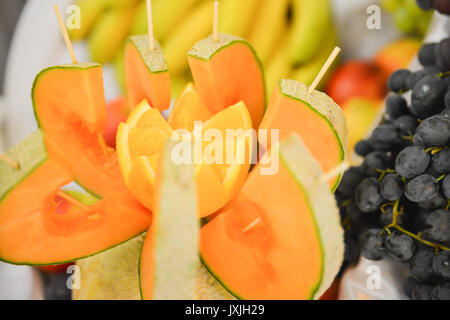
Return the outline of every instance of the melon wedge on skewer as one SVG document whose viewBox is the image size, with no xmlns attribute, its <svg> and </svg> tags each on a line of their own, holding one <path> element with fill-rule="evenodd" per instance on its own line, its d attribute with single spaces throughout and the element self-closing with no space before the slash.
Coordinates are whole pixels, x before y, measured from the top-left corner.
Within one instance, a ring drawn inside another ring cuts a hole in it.
<svg viewBox="0 0 450 320">
<path fill-rule="evenodd" d="M 282 140 L 290 136 L 293 132 L 298 134 L 319 164 L 324 172 L 328 172 L 345 160 L 346 156 L 348 140 L 347 135 L 347 128 L 343 111 L 334 101 L 325 94 L 315 90 L 309 95 L 307 86 L 294 80 L 282 79 L 279 83 L 272 96 L 262 122 L 259 129 L 274 130 L 279 130 L 279 138 Z M 339 184 L 342 174 L 331 180 L 330 181 L 330 186 L 334 191 Z M 272 143 L 268 139 L 268 149 Z"/>
<path fill-rule="evenodd" d="M 6 154 L 19 162 L 20 166 L 18 170 L 4 163 L 0 163 L 0 259 L 15 264 L 41 265 L 60 264 L 94 254 L 119 244 L 145 231 L 151 220 L 150 213 L 126 193 L 110 193 L 93 205 L 81 205 L 61 206 L 57 199 L 61 194 L 60 188 L 73 181 L 72 171 L 59 157 L 59 151 L 45 147 L 43 133 L 39 130 Z"/>
<path fill-rule="evenodd" d="M 141 101 L 145 99 L 153 107 L 161 111 L 170 108 L 170 78 L 167 64 L 160 46 L 156 41 L 154 50 L 149 49 L 148 35 L 143 35 L 139 36 L 130 36 L 125 47 L 125 77 L 126 89 L 128 96 L 130 109 L 134 109 Z"/>
<path fill-rule="evenodd" d="M 344 249 L 343 236 L 339 213 L 334 197 L 327 184 L 319 182 L 322 172 L 319 165 L 298 137 L 294 135 L 281 142 L 279 149 L 280 162 L 279 171 L 272 175 L 261 175 L 261 163 L 252 171 L 243 187 L 234 199 L 213 219 L 201 229 L 200 244 L 201 256 L 205 265 L 218 281 L 235 296 L 244 299 L 318 299 L 331 284 L 339 270 L 342 262 Z"/>
<path fill-rule="evenodd" d="M 203 102 L 213 115 L 214 114 L 242 100 L 248 108 L 252 119 L 253 127 L 257 128 L 262 118 L 265 108 L 265 87 L 263 70 L 261 63 L 254 50 L 248 42 L 241 38 L 235 36 L 219 33 L 217 36 L 217 41 L 213 41 L 213 35 L 196 43 L 188 53 L 188 59 L 195 85 L 198 92 Z"/>
</svg>

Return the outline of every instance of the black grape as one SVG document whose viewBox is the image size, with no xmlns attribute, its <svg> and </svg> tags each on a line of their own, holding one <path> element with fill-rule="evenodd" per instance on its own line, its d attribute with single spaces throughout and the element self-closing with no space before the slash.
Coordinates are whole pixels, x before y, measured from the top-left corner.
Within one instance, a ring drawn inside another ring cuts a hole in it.
<svg viewBox="0 0 450 320">
<path fill-rule="evenodd" d="M 355 199 L 356 203 L 360 210 L 367 213 L 376 211 L 383 201 L 382 197 L 379 190 L 379 183 L 377 179 L 373 177 L 371 177 L 363 180 L 359 185 L 356 190 L 355 195 Z"/>
<path fill-rule="evenodd" d="M 380 184 L 380 192 L 383 198 L 388 201 L 394 201 L 399 199 L 403 193 L 403 183 L 401 179 L 394 174 L 387 174 L 382 180 Z"/>
<path fill-rule="evenodd" d="M 416 176 L 424 172 L 428 166 L 430 161 L 430 156 L 423 148 L 416 146 L 411 146 L 403 149 L 397 156 L 395 160 L 395 171 L 403 177 L 408 179 Z"/>
<path fill-rule="evenodd" d="M 404 69 L 400 69 L 395 71 L 389 76 L 387 84 L 389 89 L 390 90 L 399 93 L 404 91 L 408 89 L 406 82 L 411 73 L 409 70 Z"/>
<path fill-rule="evenodd" d="M 411 106 L 410 106 L 412 113 L 422 119 L 429 117 L 442 111 L 444 106 L 444 97 L 447 89 L 445 83 L 436 75 L 427 75 L 417 82 L 412 92 L 411 101 Z"/>
<path fill-rule="evenodd" d="M 450 245 L 450 215 L 448 210 L 442 209 L 438 209 L 440 210 L 433 211 L 428 217 L 426 221 L 426 225 L 424 235 L 425 233 L 426 238 L 436 242 L 441 243 L 445 245 Z"/>
<path fill-rule="evenodd" d="M 434 272 L 441 278 L 445 280 L 450 280 L 450 251 L 446 250 L 445 251 L 441 251 L 434 257 L 432 265 Z"/>
<path fill-rule="evenodd" d="M 435 65 L 436 61 L 435 52 L 436 43 L 431 43 L 427 44 L 423 44 L 418 53 L 418 58 L 420 63 L 424 66 L 431 66 Z"/>
<path fill-rule="evenodd" d="M 363 235 L 361 240 L 362 244 L 361 254 L 366 258 L 370 260 L 379 260 L 383 258 L 385 250 L 383 246 L 383 242 L 380 234 L 382 229 L 368 229 Z"/>
<path fill-rule="evenodd" d="M 376 177 L 380 175 L 380 172 L 376 169 L 383 170 L 384 170 L 388 168 L 390 162 L 388 156 L 383 152 L 378 151 L 374 151 L 374 152 L 369 153 L 365 158 L 361 166 L 361 171 L 362 169 L 363 174 Z"/>
<path fill-rule="evenodd" d="M 409 264 L 409 269 L 413 278 L 414 278 L 418 281 L 423 283 L 427 283 L 434 282 L 437 278 L 432 266 L 434 257 L 436 256 L 435 250 L 430 247 L 425 247 L 419 249 L 414 256 L 410 259 Z"/>
<path fill-rule="evenodd" d="M 446 146 L 450 144 L 450 118 L 440 115 L 436 115 L 422 121 L 417 128 L 414 139 L 419 143 L 426 147 L 442 147 Z"/>
<path fill-rule="evenodd" d="M 439 186 L 437 180 L 432 176 L 428 174 L 422 174 L 409 181 L 406 185 L 405 192 L 406 197 L 411 201 L 415 202 L 419 202 L 428 201 L 434 198 L 438 194 L 439 190 Z"/>
<path fill-rule="evenodd" d="M 394 258 L 401 261 L 407 261 L 412 258 L 415 253 L 416 247 L 415 249 L 415 244 L 413 239 L 407 235 L 397 231 L 393 231 L 391 234 L 387 235 L 384 242 L 387 253 Z"/>
</svg>

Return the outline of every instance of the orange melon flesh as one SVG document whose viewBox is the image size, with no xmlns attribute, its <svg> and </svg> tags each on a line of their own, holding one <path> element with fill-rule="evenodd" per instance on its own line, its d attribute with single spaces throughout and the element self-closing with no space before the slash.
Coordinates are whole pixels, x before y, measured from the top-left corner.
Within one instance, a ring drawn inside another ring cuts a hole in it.
<svg viewBox="0 0 450 320">
<path fill-rule="evenodd" d="M 106 195 L 103 199 L 90 206 L 88 211 L 71 206 L 61 207 L 56 194 L 61 187 L 73 181 L 73 175 L 67 166 L 58 159 L 53 157 L 54 153 L 47 154 L 43 141 L 42 135 L 39 131 L 13 150 L 22 150 L 20 159 L 25 159 L 31 156 L 38 159 L 42 159 L 38 165 L 31 167 L 25 166 L 18 171 L 13 171 L 4 164 L 0 164 L 0 170 L 3 174 L 1 178 L 8 177 L 6 183 L 14 186 L 8 190 L 3 190 L 0 196 L 0 259 L 15 264 L 43 265 L 56 264 L 70 261 L 102 251 L 129 239 L 144 231 L 151 222 L 151 216 L 147 210 L 141 206 L 126 193 L 113 193 Z"/>
<path fill-rule="evenodd" d="M 168 118 L 168 122 L 173 129 L 185 129 L 191 132 L 194 130 L 194 121 L 200 121 L 204 122 L 211 118 L 212 115 L 207 108 L 203 103 L 193 84 L 189 82 L 188 84 L 178 97 Z"/>
<path fill-rule="evenodd" d="M 139 104 L 142 100 L 146 99 L 151 106 L 159 110 L 164 110 L 170 108 L 170 78 L 166 62 L 160 46 L 155 40 L 155 50 L 150 50 L 147 35 L 129 37 L 125 47 L 125 83 L 129 101 L 130 108 L 132 109 Z"/>
<path fill-rule="evenodd" d="M 315 91 L 310 95 L 307 91 L 308 87 L 305 85 L 293 80 L 282 79 L 272 95 L 266 112 L 259 128 L 267 130 L 268 142 L 268 149 L 273 144 L 270 140 L 271 134 L 270 130 L 279 129 L 279 139 L 282 140 L 290 136 L 293 132 L 299 134 L 307 147 L 320 164 L 323 171 L 328 172 L 340 164 L 346 158 L 347 144 L 347 129 L 344 115 L 341 108 L 330 98 L 323 93 Z M 337 177 L 329 181 L 331 189 L 336 190 L 342 175 L 338 175 Z"/>
<path fill-rule="evenodd" d="M 241 38 L 225 34 L 219 34 L 216 43 L 211 36 L 196 43 L 188 53 L 188 59 L 195 85 L 198 92 L 203 102 L 212 114 L 216 113 L 231 105 L 235 104 L 242 100 L 248 108 L 252 119 L 253 127 L 257 128 L 263 116 L 265 108 L 265 90 L 264 77 L 260 61 L 250 44 Z"/>
<path fill-rule="evenodd" d="M 275 175 L 263 175 L 260 170 L 261 164 L 257 165 L 236 197 L 211 221 L 200 230 L 200 251 L 204 264 L 215 277 L 236 297 L 244 299 L 307 299 L 318 298 L 328 287 L 339 270 L 343 254 L 343 231 L 340 225 L 338 210 L 333 197 L 326 184 L 318 184 L 317 179 L 321 173 L 319 166 L 296 136 L 281 144 L 280 151 L 280 167 Z M 257 219 L 261 220 L 249 230 L 245 228 Z"/>
<path fill-rule="evenodd" d="M 45 69 L 36 76 L 33 87 L 32 96 L 36 117 L 42 130 L 45 134 L 46 144 L 51 145 L 58 150 L 70 167 L 77 182 L 90 192 L 101 197 L 107 193 L 126 190 L 118 163 L 116 153 L 112 150 L 105 156 L 97 134 L 103 134 L 106 122 L 106 111 L 103 87 L 102 70 L 99 64 L 89 63 L 90 64 L 66 65 L 56 66 Z"/>
</svg>

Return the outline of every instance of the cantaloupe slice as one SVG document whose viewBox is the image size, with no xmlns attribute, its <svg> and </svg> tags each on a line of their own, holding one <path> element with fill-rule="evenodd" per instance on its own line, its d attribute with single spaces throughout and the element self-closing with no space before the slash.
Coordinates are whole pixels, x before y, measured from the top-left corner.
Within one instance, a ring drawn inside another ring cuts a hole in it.
<svg viewBox="0 0 450 320">
<path fill-rule="evenodd" d="M 125 75 L 126 89 L 128 96 L 130 108 L 132 109 L 139 104 L 142 100 L 146 99 L 151 106 L 159 110 L 164 110 L 170 108 L 170 77 L 168 71 L 168 67 L 161 48 L 159 44 L 155 41 L 155 49 L 151 50 L 149 47 L 148 35 L 141 35 L 129 37 L 125 47 Z"/>
<path fill-rule="evenodd" d="M 268 130 L 267 136 L 271 137 L 270 130 L 279 130 L 279 139 L 282 140 L 290 136 L 292 132 L 298 133 L 314 157 L 319 163 L 323 171 L 327 172 L 340 164 L 346 157 L 348 140 L 346 123 L 343 111 L 334 101 L 325 94 L 315 90 L 311 95 L 307 91 L 308 87 L 301 83 L 293 80 L 281 79 L 272 95 L 266 112 L 262 121 L 259 130 L 263 129 Z M 342 175 L 338 175 L 335 179 L 330 179 L 330 186 L 334 192 L 339 183 Z M 268 150 L 271 145 L 270 139 L 268 139 Z"/>
<path fill-rule="evenodd" d="M 51 145 L 60 152 L 71 169 L 77 182 L 88 191 L 100 197 L 110 192 L 127 190 L 118 165 L 116 153 L 112 150 L 105 155 L 98 136 L 103 134 L 106 124 L 106 112 L 101 65 L 93 63 L 84 64 L 72 64 L 50 67 L 41 71 L 35 78 L 32 91 L 32 96 L 35 114 L 40 127 L 45 134 L 46 145 Z"/>
<path fill-rule="evenodd" d="M 244 103 L 240 102 L 221 111 L 202 124 L 204 130 L 198 135 L 190 134 L 190 142 L 197 141 L 203 159 L 196 159 L 196 179 L 199 213 L 200 217 L 208 216 L 224 206 L 228 200 L 232 198 L 243 183 L 248 173 L 252 155 L 250 151 L 253 144 L 253 135 L 246 134 L 252 127 L 250 115 Z M 153 211 L 154 200 L 155 179 L 158 168 L 159 151 L 167 138 L 172 137 L 172 129 L 159 112 L 143 101 L 130 115 L 126 122 L 119 125 L 116 145 L 121 169 L 128 187 L 136 198 L 146 207 Z M 215 137 L 208 137 L 207 133 L 213 132 L 221 135 L 223 149 L 216 159 L 212 156 L 209 160 L 204 157 L 209 154 L 206 150 L 215 150 L 214 145 L 220 148 L 219 144 L 213 144 Z M 227 130 L 239 129 L 243 133 L 234 140 L 235 149 L 230 151 L 227 159 Z M 181 115 L 186 114 L 192 107 L 195 112 L 198 108 L 190 104 L 191 99 L 181 99 L 174 112 Z M 193 114 L 188 118 L 184 118 L 184 126 L 193 127 L 193 121 L 199 118 Z M 195 146 L 190 148 L 192 154 L 197 152 Z M 176 116 L 171 119 L 180 119 Z M 186 122 L 189 118 L 192 122 Z"/>
<path fill-rule="evenodd" d="M 235 104 L 242 100 L 247 106 L 251 115 L 253 126 L 257 128 L 263 116 L 265 109 L 265 84 L 262 66 L 254 50 L 248 42 L 241 38 L 226 34 L 218 34 L 217 42 L 213 40 L 213 35 L 196 43 L 188 53 L 188 59 L 194 81 L 199 94 L 203 102 L 213 115 L 231 105 Z"/>
<path fill-rule="evenodd" d="M 172 151 L 177 143 L 168 141 L 162 152 L 162 159 L 161 168 L 158 172 L 156 190 L 156 201 L 153 222 L 146 236 L 142 250 L 139 270 L 141 294 L 143 299 L 165 300 L 170 299 L 193 299 L 195 295 L 195 277 L 200 264 L 198 254 L 199 220 L 198 220 L 196 191 L 194 178 L 195 168 L 193 164 L 184 164 L 176 165 L 172 158 Z"/>
<path fill-rule="evenodd" d="M 126 193 L 117 192 L 108 194 L 101 200 L 84 208 L 73 206 L 60 205 L 57 194 L 61 187 L 73 181 L 73 176 L 69 167 L 59 158 L 55 158 L 58 153 L 53 150 L 47 151 L 41 130 L 26 139 L 16 147 L 8 152 L 7 156 L 19 163 L 19 169 L 15 169 L 4 163 L 0 163 L 0 259 L 15 264 L 44 265 L 59 264 L 81 258 L 109 248 L 129 239 L 146 230 L 151 220 L 150 213 Z"/>
<path fill-rule="evenodd" d="M 141 299 L 139 283 L 139 272 L 138 268 L 143 242 L 145 235 L 140 235 L 116 247 L 76 262 L 79 269 L 75 269 L 74 279 L 80 279 L 80 287 L 72 289 L 72 298 L 75 300 L 137 300 Z M 204 300 L 232 300 L 236 299 L 226 291 L 210 274 L 201 264 L 195 277 L 195 299 Z"/>
<path fill-rule="evenodd" d="M 280 164 L 278 172 L 273 175 L 262 175 L 260 163 L 251 173 L 245 184 L 236 197 L 211 221 L 201 229 L 200 244 L 201 256 L 205 265 L 216 278 L 235 296 L 244 299 L 317 299 L 330 286 L 342 263 L 344 250 L 343 233 L 340 223 L 339 212 L 334 198 L 327 184 L 318 182 L 322 174 L 319 165 L 297 135 L 293 135 L 281 143 L 279 150 Z"/>
</svg>

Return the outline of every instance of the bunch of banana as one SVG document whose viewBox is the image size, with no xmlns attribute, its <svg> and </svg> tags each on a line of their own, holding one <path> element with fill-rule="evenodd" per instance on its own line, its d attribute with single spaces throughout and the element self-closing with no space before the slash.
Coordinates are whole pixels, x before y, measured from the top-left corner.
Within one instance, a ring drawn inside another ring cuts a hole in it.
<svg viewBox="0 0 450 320">
<path fill-rule="evenodd" d="M 220 0 L 219 23 L 219 32 L 229 33 L 246 38 L 253 45 L 265 68 L 268 95 L 273 90 L 278 80 L 283 77 L 289 77 L 310 84 L 338 41 L 332 23 L 332 10 L 329 0 Z M 69 31 L 73 40 L 87 38 L 89 49 L 93 60 L 102 63 L 111 62 L 115 65 L 119 82 L 123 82 L 123 43 L 128 35 L 147 33 L 147 9 L 145 0 L 75 0 L 75 4 L 79 5 L 81 10 L 81 29 Z M 162 44 L 169 67 L 175 95 L 189 79 L 188 63 L 185 54 L 194 43 L 211 33 L 212 25 L 212 0 L 152 0 L 155 38 Z"/>
</svg>

